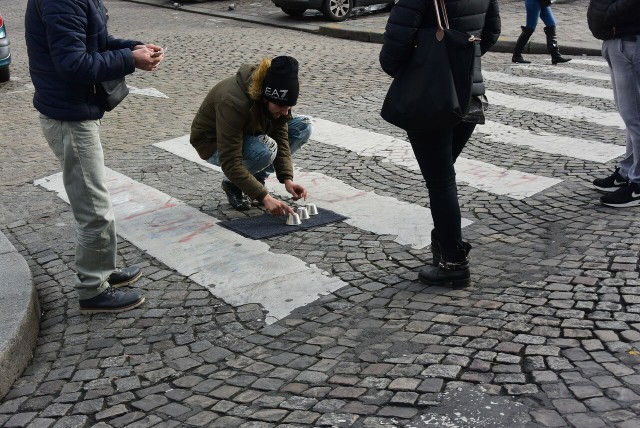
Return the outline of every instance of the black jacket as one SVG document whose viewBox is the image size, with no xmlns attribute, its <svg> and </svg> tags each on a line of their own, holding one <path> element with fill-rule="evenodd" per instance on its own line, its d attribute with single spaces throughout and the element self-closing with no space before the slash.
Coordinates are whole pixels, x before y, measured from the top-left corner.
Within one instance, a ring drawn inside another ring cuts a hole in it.
<svg viewBox="0 0 640 428">
<path fill-rule="evenodd" d="M 589 28 L 594 36 L 598 39 L 604 40 L 621 37 L 640 34 L 640 0 L 590 0 L 587 14 L 588 24 Z"/>
<path fill-rule="evenodd" d="M 385 28 L 383 45 L 379 58 L 383 70 L 391 76 L 395 76 L 401 67 L 408 62 L 411 57 L 415 45 L 417 29 L 435 27 L 437 24 L 433 0 L 399 0 L 393 7 Z M 446 9 L 449 20 L 450 28 L 466 32 L 482 39 L 476 47 L 476 57 L 472 91 L 472 95 L 478 96 L 484 94 L 485 90 L 482 77 L 480 57 L 496 43 L 501 31 L 501 24 L 497 0 L 445 0 Z"/>
</svg>

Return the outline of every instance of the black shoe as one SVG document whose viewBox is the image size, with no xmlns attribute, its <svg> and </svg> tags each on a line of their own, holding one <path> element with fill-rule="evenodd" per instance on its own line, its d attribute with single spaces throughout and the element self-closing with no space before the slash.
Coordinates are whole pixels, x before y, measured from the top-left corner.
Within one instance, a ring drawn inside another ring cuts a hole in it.
<svg viewBox="0 0 640 428">
<path fill-rule="evenodd" d="M 562 56 L 555 56 L 557 57 L 552 57 L 552 64 L 555 65 L 559 63 L 565 63 L 571 61 L 571 58 L 566 58 Z"/>
<path fill-rule="evenodd" d="M 131 284 L 137 281 L 142 275 L 141 269 L 136 266 L 132 266 L 122 269 L 116 269 L 109 277 L 108 282 L 112 287 L 116 288 Z"/>
<path fill-rule="evenodd" d="M 525 60 L 522 55 L 515 55 L 515 53 L 512 57 L 512 61 L 513 63 L 530 64 L 531 62 L 532 61 Z"/>
<path fill-rule="evenodd" d="M 251 209 L 251 204 L 249 199 L 244 196 L 242 192 L 239 188 L 229 181 L 223 180 L 221 187 L 225 192 L 228 199 L 229 204 L 234 208 L 240 211 L 246 211 Z"/>
<path fill-rule="evenodd" d="M 640 184 L 636 183 L 630 183 L 619 188 L 614 192 L 604 195 L 600 198 L 600 202 L 604 205 L 617 208 L 637 206 L 640 206 Z"/>
<path fill-rule="evenodd" d="M 112 287 L 109 287 L 100 294 L 92 298 L 83 300 L 79 300 L 80 312 L 85 314 L 102 313 L 115 313 L 122 312 L 133 309 L 144 303 L 145 298 L 136 292 L 118 290 Z"/>
<path fill-rule="evenodd" d="M 606 192 L 613 192 L 617 190 L 623 186 L 627 186 L 627 181 L 619 172 L 620 167 L 616 167 L 613 173 L 609 176 L 605 178 L 598 178 L 593 180 L 593 184 L 595 188 L 601 191 Z"/>
</svg>

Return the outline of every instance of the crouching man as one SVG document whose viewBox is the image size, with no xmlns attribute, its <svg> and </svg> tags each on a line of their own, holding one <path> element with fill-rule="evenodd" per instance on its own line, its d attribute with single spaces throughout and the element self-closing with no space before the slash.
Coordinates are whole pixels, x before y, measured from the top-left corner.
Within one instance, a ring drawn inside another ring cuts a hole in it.
<svg viewBox="0 0 640 428">
<path fill-rule="evenodd" d="M 221 167 L 225 176 L 222 181 L 222 186 L 232 207 L 238 210 L 250 210 L 252 198 L 263 205 L 274 217 L 294 212 L 287 204 L 270 196 L 264 182 L 273 171 L 294 201 L 307 196 L 307 189 L 293 181 L 293 167 L 291 156 L 309 140 L 312 128 L 309 116 L 291 115 L 291 107 L 295 105 L 299 94 L 298 61 L 290 56 L 279 56 L 272 59 L 266 58 L 257 65 L 243 64 L 234 77 L 227 78 L 214 86 L 203 101 L 192 123 L 190 141 L 202 159 Z"/>
</svg>

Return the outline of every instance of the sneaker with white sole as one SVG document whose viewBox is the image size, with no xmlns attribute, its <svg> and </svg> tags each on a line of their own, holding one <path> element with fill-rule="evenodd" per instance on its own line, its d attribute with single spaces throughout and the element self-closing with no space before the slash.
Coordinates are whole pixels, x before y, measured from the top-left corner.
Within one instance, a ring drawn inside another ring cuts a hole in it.
<svg viewBox="0 0 640 428">
<path fill-rule="evenodd" d="M 628 185 L 624 185 L 614 192 L 604 195 L 600 198 L 600 202 L 604 205 L 617 208 L 627 207 L 640 206 L 640 183 L 629 183 Z"/>
<path fill-rule="evenodd" d="M 605 178 L 598 178 L 593 180 L 593 184 L 595 188 L 601 191 L 606 192 L 614 192 L 623 186 L 627 185 L 627 179 L 622 176 L 619 172 L 620 167 L 616 167 L 613 173 L 609 176 Z"/>
</svg>

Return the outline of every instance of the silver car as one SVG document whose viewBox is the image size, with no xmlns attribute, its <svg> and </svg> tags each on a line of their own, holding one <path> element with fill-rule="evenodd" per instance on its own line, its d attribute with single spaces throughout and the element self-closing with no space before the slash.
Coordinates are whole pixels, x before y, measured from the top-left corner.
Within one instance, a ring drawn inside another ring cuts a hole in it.
<svg viewBox="0 0 640 428">
<path fill-rule="evenodd" d="M 338 22 L 347 19 L 351 14 L 353 7 L 364 6 L 368 6 L 376 4 L 393 4 L 395 0 L 272 0 L 276 7 L 281 8 L 283 12 L 291 16 L 302 16 L 307 9 L 313 9 L 321 11 L 327 19 Z"/>
</svg>

